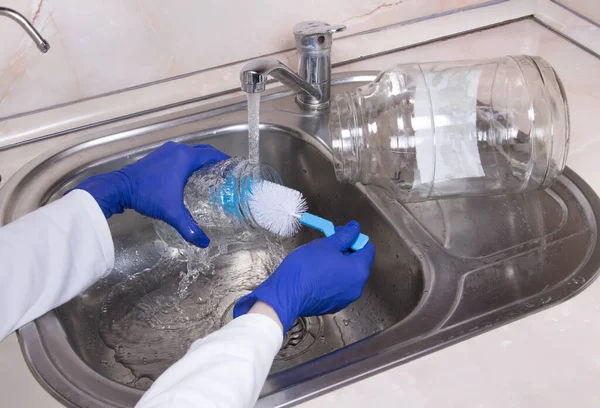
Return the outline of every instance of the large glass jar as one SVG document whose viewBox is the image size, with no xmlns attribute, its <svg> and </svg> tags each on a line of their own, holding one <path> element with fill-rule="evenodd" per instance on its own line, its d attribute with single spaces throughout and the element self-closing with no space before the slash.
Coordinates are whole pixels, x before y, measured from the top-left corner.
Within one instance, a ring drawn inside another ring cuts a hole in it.
<svg viewBox="0 0 600 408">
<path fill-rule="evenodd" d="M 543 58 L 526 56 L 508 56 L 497 59 L 398 65 L 379 74 L 375 81 L 352 92 L 338 95 L 332 100 L 330 123 L 330 138 L 336 175 L 339 181 L 377 185 L 383 187 L 390 196 L 402 201 L 419 201 L 448 197 L 514 193 L 547 188 L 561 174 L 566 162 L 569 137 L 569 114 L 566 96 L 561 82 L 553 68 Z"/>
</svg>

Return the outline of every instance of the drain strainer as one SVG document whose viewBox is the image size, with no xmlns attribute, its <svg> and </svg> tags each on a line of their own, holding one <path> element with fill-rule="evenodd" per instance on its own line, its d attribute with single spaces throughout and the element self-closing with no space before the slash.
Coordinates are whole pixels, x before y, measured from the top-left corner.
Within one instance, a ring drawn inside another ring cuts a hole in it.
<svg viewBox="0 0 600 408">
<path fill-rule="evenodd" d="M 322 319 L 319 317 L 308 317 L 310 318 L 301 317 L 296 320 L 290 329 L 286 334 L 281 348 L 274 360 L 288 360 L 294 358 L 307 352 L 314 343 L 322 334 Z"/>
<path fill-rule="evenodd" d="M 294 323 L 290 329 L 286 334 L 282 347 L 283 350 L 287 348 L 296 346 L 301 343 L 306 335 L 306 322 L 304 318 L 298 318 Z"/>
<path fill-rule="evenodd" d="M 323 330 L 323 320 L 319 317 L 301 317 L 296 320 L 290 329 L 286 334 L 280 350 L 274 360 L 288 360 L 303 354 L 309 350 L 316 340 L 320 338 Z M 240 299 L 238 298 L 225 309 L 221 319 L 221 327 L 230 322 L 233 318 L 232 314 L 234 305 Z"/>
</svg>

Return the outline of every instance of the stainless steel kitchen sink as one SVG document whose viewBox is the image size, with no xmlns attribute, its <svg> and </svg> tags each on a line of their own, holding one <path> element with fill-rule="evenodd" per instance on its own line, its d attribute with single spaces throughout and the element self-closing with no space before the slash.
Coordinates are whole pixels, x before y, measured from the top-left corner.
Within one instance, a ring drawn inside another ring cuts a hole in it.
<svg viewBox="0 0 600 408">
<path fill-rule="evenodd" d="M 453 199 L 402 205 L 374 187 L 337 184 L 327 148 L 327 113 L 305 112 L 296 106 L 292 92 L 278 87 L 264 93 L 261 109 L 261 160 L 277 168 L 285 184 L 304 192 L 312 212 L 342 223 L 356 219 L 378 248 L 375 265 L 362 298 L 337 315 L 300 319 L 288 334 L 262 392 L 258 406 L 286 406 L 310 398 L 543 309 L 579 293 L 595 278 L 600 265 L 597 236 L 600 201 L 588 185 L 568 168 L 552 190 L 524 195 Z M 113 217 L 109 222 L 116 245 L 116 266 L 110 275 L 67 304 L 18 330 L 24 356 L 33 374 L 52 395 L 71 407 L 132 407 L 155 377 L 184 353 L 190 341 L 228 322 L 238 292 L 222 299 L 215 311 L 219 324 L 203 326 L 201 321 L 195 321 L 187 336 L 172 336 L 152 330 L 142 318 L 162 306 L 155 300 L 168 298 L 186 266 L 180 262 L 166 262 L 151 220 L 130 212 Z M 226 102 L 165 114 L 96 131 L 82 131 L 63 144 L 25 166 L 0 191 L 0 223 L 6 223 L 57 198 L 86 176 L 119 168 L 169 140 L 191 143 L 210 143 L 232 155 L 247 154 L 245 98 Z M 194 285 L 200 289 L 223 283 L 230 270 L 250 258 L 232 258 L 215 264 L 213 276 L 201 277 Z M 352 89 L 374 79 L 373 72 L 355 72 L 335 75 L 332 93 Z M 284 244 L 288 250 L 318 236 L 305 230 Z M 131 338 L 122 333 L 124 321 L 135 336 Z"/>
</svg>

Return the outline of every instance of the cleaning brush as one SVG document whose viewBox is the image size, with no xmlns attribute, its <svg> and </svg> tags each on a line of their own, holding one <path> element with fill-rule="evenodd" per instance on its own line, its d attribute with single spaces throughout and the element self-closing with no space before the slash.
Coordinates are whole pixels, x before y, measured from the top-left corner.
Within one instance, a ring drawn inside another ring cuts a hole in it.
<svg viewBox="0 0 600 408">
<path fill-rule="evenodd" d="M 267 181 L 260 181 L 252 186 L 252 190 L 248 202 L 249 207 L 253 217 L 259 226 L 275 234 L 285 237 L 290 237 L 297 233 L 303 225 L 319 230 L 327 236 L 332 236 L 335 232 L 334 224 L 330 221 L 307 212 L 308 206 L 304 197 L 300 192 L 282 185 Z M 363 248 L 369 240 L 368 236 L 361 234 L 350 248 L 356 251 Z"/>
</svg>

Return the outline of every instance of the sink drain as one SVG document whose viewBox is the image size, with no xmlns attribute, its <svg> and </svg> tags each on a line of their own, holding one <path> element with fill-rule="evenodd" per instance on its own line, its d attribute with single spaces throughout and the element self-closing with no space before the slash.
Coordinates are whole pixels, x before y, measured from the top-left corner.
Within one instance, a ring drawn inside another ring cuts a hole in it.
<svg viewBox="0 0 600 408">
<path fill-rule="evenodd" d="M 290 329 L 286 334 L 282 347 L 282 350 L 299 345 L 307 334 L 306 329 L 306 322 L 304 318 L 298 318 L 294 323 Z"/>
<path fill-rule="evenodd" d="M 276 356 L 274 360 L 288 360 L 294 358 L 307 352 L 315 342 L 322 335 L 323 327 L 323 321 L 321 317 L 301 317 L 296 320 L 286 334 L 279 352 Z M 240 299 L 238 298 L 225 309 L 221 319 L 221 327 L 233 320 L 233 310 L 235 303 Z"/>
<path fill-rule="evenodd" d="M 301 355 L 307 352 L 315 342 L 322 335 L 322 319 L 319 317 L 301 317 L 296 320 L 285 336 L 282 347 L 276 356 L 274 360 L 288 360 Z"/>
</svg>

